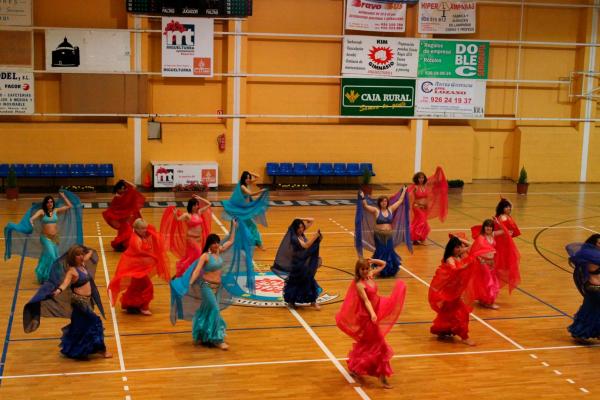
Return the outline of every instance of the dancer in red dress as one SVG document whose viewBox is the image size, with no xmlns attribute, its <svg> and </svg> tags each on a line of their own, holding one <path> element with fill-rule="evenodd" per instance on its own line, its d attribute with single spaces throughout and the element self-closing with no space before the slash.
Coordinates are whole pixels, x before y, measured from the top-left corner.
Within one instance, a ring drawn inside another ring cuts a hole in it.
<svg viewBox="0 0 600 400">
<path fill-rule="evenodd" d="M 111 245 L 115 251 L 124 251 L 127 247 L 130 238 L 133 231 L 132 224 L 137 218 L 141 218 L 140 210 L 144 206 L 145 198 L 141 193 L 137 191 L 135 185 L 123 179 L 117 182 L 113 189 L 114 196 L 108 208 L 102 214 L 108 225 L 117 230 L 117 235 L 111 243 Z"/>
<path fill-rule="evenodd" d="M 501 199 L 496 208 L 496 215 L 494 219 L 494 230 L 505 233 L 496 237 L 496 247 L 497 253 L 495 259 L 495 266 L 501 287 L 508 285 L 509 293 L 518 286 L 521 280 L 519 268 L 520 258 L 520 254 L 514 241 L 513 238 L 522 235 L 515 221 L 511 216 L 512 209 L 512 205 L 507 199 Z"/>
<path fill-rule="evenodd" d="M 111 302 L 114 306 L 117 302 L 120 292 L 125 290 L 121 298 L 121 308 L 131 313 L 140 313 L 144 315 L 151 315 L 149 305 L 153 297 L 153 286 L 151 278 L 155 274 L 168 282 L 170 278 L 168 261 L 162 240 L 152 225 L 148 225 L 143 219 L 137 219 L 133 224 L 135 234 L 132 235 L 127 250 L 122 254 L 114 276 L 110 283 L 108 288 Z"/>
<path fill-rule="evenodd" d="M 345 333 L 356 341 L 349 353 L 348 367 L 352 376 L 358 379 L 363 375 L 375 376 L 379 378 L 384 388 L 392 388 L 387 379 L 393 372 L 390 363 L 394 351 L 385 340 L 386 335 L 397 321 L 402 310 L 406 293 L 405 283 L 400 280 L 396 280 L 394 288 L 390 296 L 386 297 L 379 296 L 376 284 L 372 277 L 385 268 L 385 261 L 374 259 L 361 259 L 356 262 L 355 269 L 355 276 L 348 290 L 340 311 L 336 315 L 336 324 Z M 371 269 L 371 265 L 375 265 L 376 269 Z"/>
<path fill-rule="evenodd" d="M 423 172 L 417 172 L 413 177 L 413 184 L 408 189 L 409 196 L 411 207 L 411 213 L 410 236 L 414 244 L 421 244 L 426 240 L 431 229 L 428 223 L 428 219 L 437 218 L 443 223 L 448 213 L 448 188 L 446 179 L 443 171 L 441 167 L 437 167 L 436 172 L 431 177 L 427 178 Z"/>
<path fill-rule="evenodd" d="M 499 309 L 499 306 L 495 303 L 500 290 L 500 283 L 497 275 L 496 268 L 495 257 L 498 253 L 490 252 L 474 258 L 473 275 L 474 300 L 477 300 L 481 306 L 493 309 Z M 503 230 L 494 231 L 494 221 L 490 219 L 486 219 L 482 225 L 478 225 L 471 228 L 472 234 L 474 241 L 471 251 L 478 251 L 478 249 L 490 246 L 496 249 L 496 236 L 504 234 Z"/>
<path fill-rule="evenodd" d="M 441 340 L 455 335 L 459 336 L 464 344 L 474 346 L 475 342 L 469 338 L 468 332 L 469 316 L 472 310 L 471 304 L 474 296 L 472 285 L 473 269 L 471 265 L 476 257 L 495 251 L 491 245 L 484 245 L 469 252 L 469 242 L 456 236 L 452 236 L 446 246 L 441 264 L 437 269 L 429 290 L 429 302 L 431 307 L 437 314 L 430 329 L 431 333 L 437 335 Z"/>
<path fill-rule="evenodd" d="M 167 249 L 180 259 L 176 262 L 176 277 L 182 276 L 190 265 L 196 261 L 202 254 L 202 250 L 208 236 L 211 232 L 212 213 L 210 207 L 212 203 L 196 194 L 187 203 L 187 212 L 178 211 L 175 206 L 170 206 L 165 209 L 161 220 L 160 229 L 160 233 Z"/>
</svg>

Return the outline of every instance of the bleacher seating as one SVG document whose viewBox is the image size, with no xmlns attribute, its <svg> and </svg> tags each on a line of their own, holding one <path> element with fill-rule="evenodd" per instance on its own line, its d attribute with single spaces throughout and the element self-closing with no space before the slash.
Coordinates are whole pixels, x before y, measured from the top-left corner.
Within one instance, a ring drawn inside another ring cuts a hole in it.
<svg viewBox="0 0 600 400">
<path fill-rule="evenodd" d="M 17 178 L 43 178 L 52 179 L 54 185 L 55 179 L 80 178 L 93 178 L 97 177 L 104 178 L 106 186 L 108 178 L 114 177 L 114 173 L 113 164 L 51 164 L 46 163 L 42 164 L 0 164 L 0 178 L 2 181 L 2 187 L 4 187 L 5 181 L 8 176 L 9 170 L 11 166 L 14 168 Z"/>
<path fill-rule="evenodd" d="M 362 175 L 365 169 L 370 171 L 373 176 L 375 176 L 372 165 L 372 163 L 284 163 L 268 162 L 266 165 L 266 175 L 272 177 L 275 185 L 277 177 L 318 177 L 318 183 L 320 183 L 322 177 L 357 177 Z"/>
</svg>

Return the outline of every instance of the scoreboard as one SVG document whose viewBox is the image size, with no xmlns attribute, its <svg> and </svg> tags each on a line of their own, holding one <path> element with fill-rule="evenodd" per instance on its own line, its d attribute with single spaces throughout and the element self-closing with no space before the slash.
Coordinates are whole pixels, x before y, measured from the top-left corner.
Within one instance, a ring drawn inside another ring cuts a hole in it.
<svg viewBox="0 0 600 400">
<path fill-rule="evenodd" d="M 127 12 L 143 14 L 154 14 L 164 16 L 208 17 L 246 17 L 252 15 L 252 0 L 126 0 Z"/>
</svg>

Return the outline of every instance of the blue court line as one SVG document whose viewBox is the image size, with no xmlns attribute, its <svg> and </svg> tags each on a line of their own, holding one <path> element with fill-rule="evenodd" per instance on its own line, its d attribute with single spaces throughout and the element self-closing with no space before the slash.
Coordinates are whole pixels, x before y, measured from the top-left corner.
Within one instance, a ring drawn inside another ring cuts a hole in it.
<svg viewBox="0 0 600 400">
<path fill-rule="evenodd" d="M 125 337 L 148 336 L 167 335 L 190 334 L 192 330 L 184 330 L 180 331 L 145 332 L 139 333 L 121 333 L 120 336 Z M 537 319 L 548 318 L 562 318 L 565 316 L 560 314 L 554 314 L 550 315 L 521 316 L 517 317 L 498 317 L 484 318 L 483 321 L 504 320 Z M 290 326 L 257 327 L 245 328 L 228 328 L 227 331 L 250 331 L 265 330 L 288 329 L 302 329 L 302 325 L 294 325 Z M 10 342 L 25 342 L 38 341 L 59 340 L 61 337 L 46 337 L 42 338 L 33 338 L 11 339 Z M 425 321 L 418 321 L 396 322 L 395 325 L 409 325 L 432 324 L 431 320 Z M 309 325 L 313 328 L 331 328 L 337 326 L 334 324 L 321 324 L 317 325 Z M 105 335 L 105 337 L 114 337 L 114 335 Z M 471 322 L 476 321 L 475 319 L 471 318 Z"/>
<path fill-rule="evenodd" d="M 23 249 L 21 256 L 21 260 L 15 288 L 13 298 L 10 314 L 8 322 L 7 327 L 3 349 L 2 356 L 0 360 L 0 377 L 3 377 L 4 369 L 6 361 L 8 351 L 8 347 L 11 340 L 10 336 L 12 328 L 19 289 L 24 263 L 25 258 L 25 254 L 27 246 L 27 239 L 24 244 Z M 4 379 L 0 379 L 0 386 L 3 380 Z"/>
</svg>

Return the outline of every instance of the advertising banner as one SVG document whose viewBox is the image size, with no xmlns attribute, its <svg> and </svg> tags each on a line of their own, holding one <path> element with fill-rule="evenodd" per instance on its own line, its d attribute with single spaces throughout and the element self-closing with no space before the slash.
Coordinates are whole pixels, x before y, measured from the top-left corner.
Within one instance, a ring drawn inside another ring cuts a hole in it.
<svg viewBox="0 0 600 400">
<path fill-rule="evenodd" d="M 455 41 L 429 40 L 421 39 L 420 43 L 418 73 L 418 77 L 429 78 L 487 79 L 488 75 L 489 42 L 477 41 Z"/>
<path fill-rule="evenodd" d="M 355 30 L 385 32 L 405 32 L 406 26 L 406 6 L 403 2 L 390 0 L 346 0 L 346 15 L 345 28 L 349 30 Z"/>
<path fill-rule="evenodd" d="M 341 115 L 356 116 L 380 116 L 384 117 L 395 116 L 414 116 L 415 79 L 379 79 L 357 78 L 342 78 L 341 106 Z"/>
<path fill-rule="evenodd" d="M 456 118 L 478 118 L 484 116 L 486 88 L 486 80 L 440 79 L 417 79 L 416 86 L 416 95 L 415 116 L 422 116 Z"/>
<path fill-rule="evenodd" d="M 213 77 L 213 51 L 214 21 L 210 19 L 194 18 L 162 17 L 162 76 L 169 77 Z"/>
<path fill-rule="evenodd" d="M 205 183 L 210 187 L 218 187 L 218 164 L 213 162 L 156 162 L 152 161 L 153 171 L 153 184 L 155 188 L 171 188 L 181 184 L 182 185 L 193 183 Z"/>
<path fill-rule="evenodd" d="M 0 0 L 0 26 L 32 26 L 32 0 Z"/>
<path fill-rule="evenodd" d="M 363 36 L 344 36 L 342 67 L 342 74 L 405 77 L 417 77 L 419 43 L 419 39 L 405 38 L 379 37 Z"/>
<path fill-rule="evenodd" d="M 419 16 L 418 29 L 419 33 L 428 34 L 470 34 L 476 32 L 476 0 L 421 0 L 419 4 Z"/>
<path fill-rule="evenodd" d="M 27 71 L 27 72 L 9 69 L 0 69 L 0 114 L 7 115 L 31 114 L 34 113 L 34 76 L 33 72 Z"/>
</svg>

